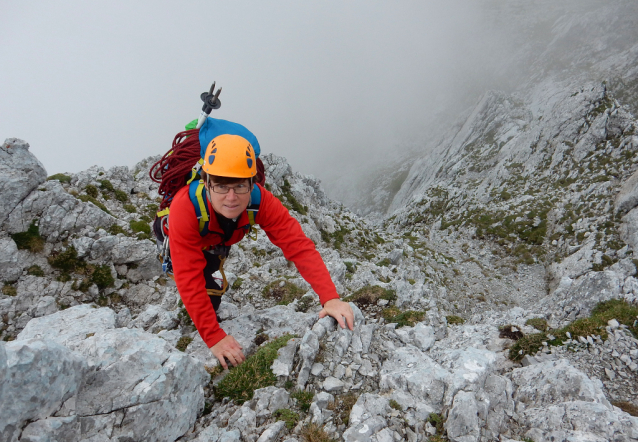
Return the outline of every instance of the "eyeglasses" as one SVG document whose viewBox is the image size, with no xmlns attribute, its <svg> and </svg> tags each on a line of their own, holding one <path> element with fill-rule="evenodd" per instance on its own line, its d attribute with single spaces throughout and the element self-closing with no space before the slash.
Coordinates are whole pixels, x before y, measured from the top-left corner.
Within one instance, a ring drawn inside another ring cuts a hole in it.
<svg viewBox="0 0 638 442">
<path fill-rule="evenodd" d="M 210 187 L 214 193 L 223 194 L 228 194 L 231 189 L 233 190 L 235 194 L 246 194 L 250 192 L 250 186 L 246 184 L 239 184 L 235 186 L 221 185 L 210 185 Z"/>
</svg>

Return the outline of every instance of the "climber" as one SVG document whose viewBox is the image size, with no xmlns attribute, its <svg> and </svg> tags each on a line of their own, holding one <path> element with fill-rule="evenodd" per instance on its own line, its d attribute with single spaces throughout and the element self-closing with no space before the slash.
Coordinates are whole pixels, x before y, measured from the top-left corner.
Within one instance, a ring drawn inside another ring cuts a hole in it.
<svg viewBox="0 0 638 442">
<path fill-rule="evenodd" d="M 212 274 L 218 270 L 228 254 L 231 245 L 241 240 L 256 223 L 273 243 L 282 249 L 284 256 L 295 264 L 301 275 L 312 287 L 318 295 L 323 308 L 319 313 L 319 317 L 331 316 L 336 319 L 342 328 L 354 329 L 354 314 L 349 304 L 340 300 L 328 271 L 313 243 L 303 232 L 299 224 L 275 196 L 255 181 L 257 170 L 257 159 L 252 145 L 244 136 L 224 133 L 215 137 L 207 144 L 200 173 L 205 199 L 199 201 L 209 207 L 196 207 L 189 193 L 191 186 L 184 186 L 175 194 L 170 203 L 169 242 L 173 273 L 182 300 L 202 338 L 223 367 L 228 368 L 226 358 L 234 367 L 246 360 L 242 348 L 235 338 L 225 333 L 219 326 L 216 313 L 227 284 L 219 284 Z M 202 212 L 211 214 L 205 232 L 201 231 Z M 209 118 L 211 124 L 222 121 Z M 253 210 L 257 199 L 258 210 Z M 205 122 L 202 132 L 207 129 Z"/>
</svg>

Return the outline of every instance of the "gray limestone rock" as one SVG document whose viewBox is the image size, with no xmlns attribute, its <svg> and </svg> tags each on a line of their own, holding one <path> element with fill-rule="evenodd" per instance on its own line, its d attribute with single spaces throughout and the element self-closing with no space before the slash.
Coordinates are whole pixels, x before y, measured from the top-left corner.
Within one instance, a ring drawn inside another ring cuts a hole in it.
<svg viewBox="0 0 638 442">
<path fill-rule="evenodd" d="M 99 308 L 86 304 L 82 304 L 50 315 L 37 318 L 31 320 L 18 336 L 18 340 L 35 339 L 45 339 L 54 341 L 69 348 L 73 349 L 88 337 L 116 327 L 116 316 L 114 311 L 107 307 Z"/>
<path fill-rule="evenodd" d="M 172 330 L 177 326 L 178 322 L 177 311 L 167 311 L 159 305 L 149 305 L 145 310 L 138 315 L 136 319 L 132 321 L 128 324 L 130 328 L 141 328 L 152 333 L 157 333 L 162 330 Z"/>
<path fill-rule="evenodd" d="M 397 349 L 392 358 L 385 361 L 380 372 L 380 380 L 379 385 L 382 390 L 403 390 L 423 402 L 436 409 L 440 409 L 443 404 L 445 394 L 451 377 L 450 373 L 414 346 L 408 346 Z"/>
<path fill-rule="evenodd" d="M 313 325 L 312 330 L 317 336 L 318 339 L 322 340 L 327 333 L 331 333 L 335 330 L 337 323 L 333 318 L 329 316 L 324 316 L 326 317 L 320 319 Z"/>
<path fill-rule="evenodd" d="M 324 382 L 323 383 L 323 389 L 328 392 L 340 392 L 343 388 L 345 384 L 344 383 L 344 382 L 334 377 L 330 376 L 331 377 L 326 378 Z"/>
<path fill-rule="evenodd" d="M 623 440 L 618 438 L 624 435 L 634 438 L 638 436 L 638 419 L 621 412 L 609 403 L 602 390 L 602 383 L 596 379 L 589 379 L 585 374 L 571 366 L 566 359 L 546 362 L 515 370 L 512 374 L 512 381 L 516 388 L 513 398 L 517 403 L 518 423 L 529 430 L 525 435 L 536 440 Z"/>
<path fill-rule="evenodd" d="M 129 280 L 135 283 L 162 275 L 161 264 L 157 258 L 157 249 L 155 244 L 148 240 L 138 240 L 134 238 L 119 236 L 106 236 L 94 242 L 91 248 L 90 258 L 97 262 L 111 262 L 114 264 L 135 264 L 134 268 L 129 269 L 126 275 Z"/>
<path fill-rule="evenodd" d="M 429 350 L 435 342 L 435 333 L 433 327 L 418 322 L 414 327 L 403 327 L 394 331 L 404 344 L 410 344 L 415 346 L 423 351 Z"/>
<path fill-rule="evenodd" d="M 7 138 L 0 148 L 0 225 L 3 224 L 7 217 L 20 202 L 35 189 L 46 180 L 47 174 L 42 164 L 33 154 L 29 152 L 29 144 L 17 138 Z"/>
<path fill-rule="evenodd" d="M 236 317 L 240 315 L 240 309 L 235 305 L 229 302 L 222 301 L 219 307 L 216 311 L 217 316 L 219 321 L 225 321 L 230 319 L 234 319 Z M 230 285 L 232 285 L 231 279 L 227 273 L 228 280 Z"/>
<path fill-rule="evenodd" d="M 10 238 L 0 238 L 0 281 L 14 282 L 22 275 L 22 266 L 20 265 L 17 244 Z"/>
<path fill-rule="evenodd" d="M 602 390 L 602 383 L 598 380 L 591 380 L 583 373 L 575 368 L 565 359 L 541 363 L 522 368 L 515 369 L 512 373 L 512 381 L 516 389 L 513 398 L 517 404 L 517 410 L 529 407 L 543 407 L 553 404 L 558 400 L 562 402 L 574 400 L 596 402 L 611 407 Z"/>
<path fill-rule="evenodd" d="M 277 351 L 277 358 L 273 362 L 271 369 L 275 376 L 289 376 L 292 372 L 295 353 L 300 340 L 297 338 L 293 338 L 288 341 L 286 345 Z"/>
<path fill-rule="evenodd" d="M 638 206 L 638 172 L 636 172 L 624 182 L 618 192 L 615 199 L 614 206 L 616 213 L 625 214 Z"/>
<path fill-rule="evenodd" d="M 8 232 L 13 233 L 26 231 L 34 219 L 39 219 L 39 233 L 50 242 L 59 240 L 66 239 L 70 233 L 76 233 L 81 231 L 85 228 L 108 227 L 115 223 L 115 218 L 108 214 L 91 203 L 85 203 L 68 194 L 58 181 L 48 181 L 40 186 L 41 190 L 31 193 L 11 211 L 3 226 Z"/>
<path fill-rule="evenodd" d="M 317 335 L 311 330 L 307 330 L 303 337 L 299 346 L 299 351 L 298 351 L 301 361 L 301 366 L 297 381 L 297 388 L 303 389 L 308 379 L 314 361 L 319 349 L 319 341 Z"/>
<path fill-rule="evenodd" d="M 374 416 L 356 425 L 349 427 L 343 434 L 343 440 L 347 442 L 367 442 L 371 440 L 371 436 L 387 426 L 387 422 L 382 416 Z"/>
<path fill-rule="evenodd" d="M 29 339 L 0 344 L 0 370 L 4 377 L 1 388 L 0 407 L 0 441 L 16 441 L 25 423 L 45 419 L 59 410 L 64 402 L 77 396 L 81 388 L 83 377 L 87 368 L 87 363 L 83 358 L 56 342 L 34 339 Z M 6 358 L 1 357 L 6 354 Z"/>
<path fill-rule="evenodd" d="M 253 398 L 250 402 L 255 404 L 254 408 L 257 413 L 259 413 L 265 410 L 272 413 L 278 409 L 288 408 L 288 404 L 290 397 L 290 395 L 287 390 L 273 386 L 267 387 L 255 390 Z"/>
<path fill-rule="evenodd" d="M 620 229 L 621 239 L 626 243 L 634 250 L 638 250 L 638 209 L 631 209 L 622 219 L 622 223 Z"/>
<path fill-rule="evenodd" d="M 478 442 L 480 437 L 480 430 L 478 412 L 478 405 L 474 393 L 472 392 L 459 391 L 454 398 L 454 400 L 445 423 L 445 428 L 449 439 L 454 442 Z"/>
<path fill-rule="evenodd" d="M 368 419 L 372 417 L 380 416 L 383 417 L 387 415 L 389 410 L 389 398 L 381 395 L 369 393 L 365 393 L 359 396 L 350 413 L 349 420 L 349 424 L 351 428 L 356 426 Z"/>
<path fill-rule="evenodd" d="M 515 406 L 512 398 L 513 390 L 512 382 L 508 378 L 494 374 L 490 374 L 487 378 L 485 382 L 483 391 L 476 394 L 484 401 L 488 403 L 488 413 L 485 422 L 485 432 L 495 438 L 506 431 L 509 418 L 513 416 Z"/>
<path fill-rule="evenodd" d="M 89 337 L 75 346 L 75 351 L 85 356 L 91 369 L 84 379 L 84 385 L 78 395 L 76 409 L 79 416 L 90 416 L 117 413 L 121 409 L 126 409 L 126 420 L 118 425 L 107 424 L 105 429 L 120 437 L 129 437 L 135 440 L 153 439 L 171 441 L 185 433 L 192 425 L 204 405 L 203 388 L 211 378 L 201 365 L 187 355 L 176 350 L 162 339 L 137 329 L 113 329 Z"/>
<path fill-rule="evenodd" d="M 246 434 L 252 432 L 255 428 L 257 424 L 257 413 L 246 405 L 244 405 L 238 409 L 232 414 L 228 420 L 228 426 L 231 428 L 236 428 L 242 432 Z"/>
<path fill-rule="evenodd" d="M 334 402 L 334 397 L 332 394 L 325 392 L 320 392 L 315 395 L 313 402 L 317 404 L 317 406 L 321 409 L 325 409 L 330 403 Z"/>
<path fill-rule="evenodd" d="M 67 417 L 50 417 L 31 423 L 24 428 L 20 437 L 20 442 L 42 442 L 65 441 L 75 441 L 81 439 L 80 423 L 77 416 L 71 416 Z"/>
<path fill-rule="evenodd" d="M 285 425 L 285 421 L 277 421 L 269 426 L 260 436 L 257 440 L 257 442 L 274 442 L 279 436 Z"/>
</svg>

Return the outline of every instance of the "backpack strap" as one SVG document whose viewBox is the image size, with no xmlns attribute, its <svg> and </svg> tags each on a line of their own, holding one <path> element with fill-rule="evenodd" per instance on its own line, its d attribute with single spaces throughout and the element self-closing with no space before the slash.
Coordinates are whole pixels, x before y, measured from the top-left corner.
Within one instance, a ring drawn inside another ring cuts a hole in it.
<svg viewBox="0 0 638 442">
<path fill-rule="evenodd" d="M 206 191 L 204 181 L 200 179 L 197 181 L 192 181 L 189 185 L 189 196 L 195 210 L 196 215 L 199 221 L 199 227 L 200 235 L 205 236 L 208 232 L 208 226 L 210 218 L 208 211 L 208 206 L 206 202 Z"/>
<path fill-rule="evenodd" d="M 210 215 L 208 212 L 208 205 L 206 199 L 206 188 L 203 180 L 201 180 L 191 182 L 189 186 L 189 196 L 195 210 L 196 215 L 199 221 L 199 227 L 200 235 L 204 236 L 211 232 L 208 229 L 210 219 Z M 250 225 L 249 229 L 252 230 L 252 228 L 256 223 L 256 217 L 260 207 L 261 199 L 261 189 L 256 184 L 251 191 L 250 205 L 247 208 L 247 213 Z"/>
<path fill-rule="evenodd" d="M 245 235 L 252 239 L 255 240 L 257 239 L 257 234 L 256 227 L 254 231 L 253 228 L 256 223 L 256 217 L 260 207 L 261 199 L 261 190 L 258 185 L 255 184 L 251 192 L 250 203 L 247 209 L 247 213 L 249 221 L 248 231 Z M 251 236 L 251 232 L 254 234 Z"/>
<path fill-rule="evenodd" d="M 201 168 L 204 163 L 204 160 L 200 158 L 198 162 L 194 165 L 191 171 L 191 174 L 189 178 L 185 184 L 190 185 L 195 179 L 196 178 L 200 178 L 199 172 Z"/>
<path fill-rule="evenodd" d="M 258 185 L 254 185 L 252 191 L 251 190 L 250 204 L 247 208 L 247 212 L 251 228 L 256 223 L 255 219 L 260 207 L 261 199 L 261 191 Z"/>
</svg>

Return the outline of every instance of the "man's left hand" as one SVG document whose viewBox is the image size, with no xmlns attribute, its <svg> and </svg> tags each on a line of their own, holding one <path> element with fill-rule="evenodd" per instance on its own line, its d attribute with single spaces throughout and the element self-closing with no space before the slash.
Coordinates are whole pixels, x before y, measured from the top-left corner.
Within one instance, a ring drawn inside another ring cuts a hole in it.
<svg viewBox="0 0 638 442">
<path fill-rule="evenodd" d="M 346 324 L 351 331 L 354 327 L 354 314 L 351 306 L 347 303 L 338 299 L 331 299 L 324 304 L 323 309 L 319 313 L 319 318 L 322 318 L 326 316 L 330 316 L 337 320 L 341 328 L 345 328 Z"/>
</svg>

